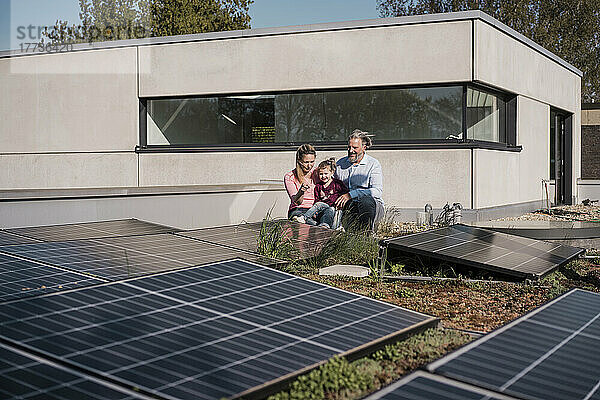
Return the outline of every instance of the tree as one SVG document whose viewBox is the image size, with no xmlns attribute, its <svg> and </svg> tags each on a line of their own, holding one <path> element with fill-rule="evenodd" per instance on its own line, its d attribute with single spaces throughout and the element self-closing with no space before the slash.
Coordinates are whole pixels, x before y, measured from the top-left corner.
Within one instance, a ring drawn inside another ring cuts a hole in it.
<svg viewBox="0 0 600 400">
<path fill-rule="evenodd" d="M 213 0 L 154 0 L 151 4 L 152 36 L 167 36 L 208 32 L 224 31 L 250 28 L 250 17 L 248 13 L 249 6 L 254 0 L 229 0 L 225 1 Z"/>
<path fill-rule="evenodd" d="M 53 28 L 45 30 L 44 35 L 49 42 L 56 44 L 89 42 L 187 34 L 250 28 L 249 6 L 254 0 L 79 0 L 81 25 L 70 24 L 66 21 L 58 20 Z"/>
<path fill-rule="evenodd" d="M 386 17 L 473 10 L 480 10 L 490 15 L 534 41 L 578 68 L 583 72 L 582 87 L 582 102 L 600 102 L 600 0 L 377 0 L 377 8 L 381 17 Z"/>
</svg>

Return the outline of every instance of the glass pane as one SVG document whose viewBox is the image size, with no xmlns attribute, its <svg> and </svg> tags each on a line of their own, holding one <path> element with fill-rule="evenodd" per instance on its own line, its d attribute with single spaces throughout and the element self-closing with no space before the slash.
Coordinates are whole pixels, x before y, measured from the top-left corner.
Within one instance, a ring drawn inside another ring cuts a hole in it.
<svg viewBox="0 0 600 400">
<path fill-rule="evenodd" d="M 506 103 L 500 98 L 490 93 L 471 88 L 467 88 L 467 109 L 466 113 L 467 119 L 467 139 L 497 142 L 506 142 L 505 118 L 506 108 Z"/>
<path fill-rule="evenodd" d="M 272 95 L 237 96 L 204 98 L 148 100 L 148 131 L 147 144 L 152 145 L 191 145 L 259 143 L 311 143 L 344 141 L 353 130 L 358 128 L 369 131 L 379 140 L 406 140 L 462 138 L 462 86 L 410 89 L 361 90 L 315 93 L 303 93 Z"/>
</svg>

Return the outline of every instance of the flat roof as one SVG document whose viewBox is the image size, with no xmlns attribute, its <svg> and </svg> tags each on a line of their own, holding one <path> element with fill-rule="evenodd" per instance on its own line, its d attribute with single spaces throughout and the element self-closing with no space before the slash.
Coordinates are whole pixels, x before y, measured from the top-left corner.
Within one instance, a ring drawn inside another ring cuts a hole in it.
<svg viewBox="0 0 600 400">
<path fill-rule="evenodd" d="M 72 51 L 79 51 L 155 45 L 243 38 L 321 32 L 393 26 L 411 25 L 429 23 L 471 20 L 480 20 L 487 23 L 516 40 L 554 61 L 579 76 L 583 76 L 583 72 L 558 56 L 511 28 L 485 13 L 477 9 L 468 11 L 385 18 L 313 24 L 263 28 L 194 34 L 162 37 L 157 37 L 74 44 Z M 61 54 L 59 53 L 41 53 L 23 52 L 19 50 L 0 51 L 0 58 L 5 58 L 46 54 Z"/>
</svg>

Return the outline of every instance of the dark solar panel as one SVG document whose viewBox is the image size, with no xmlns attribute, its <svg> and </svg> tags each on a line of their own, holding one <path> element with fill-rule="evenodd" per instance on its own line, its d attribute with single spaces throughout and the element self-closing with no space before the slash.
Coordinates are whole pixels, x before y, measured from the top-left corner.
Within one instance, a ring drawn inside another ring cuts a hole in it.
<svg viewBox="0 0 600 400">
<path fill-rule="evenodd" d="M 274 265 L 280 262 L 250 253 L 171 234 L 147 235 L 54 242 L 44 242 L 26 245 L 5 247 L 3 251 L 29 259 L 112 280 L 126 278 L 236 258 L 240 258 L 268 265 Z"/>
<path fill-rule="evenodd" d="M 181 399 L 213 399 L 251 393 L 317 365 L 336 354 L 348 354 L 437 323 L 438 319 L 241 260 L 236 260 L 71 291 L 0 304 L 0 337 L 78 368 L 108 377 L 115 382 L 163 397 Z"/>
<path fill-rule="evenodd" d="M 0 301 L 5 301 L 23 297 L 72 288 L 86 286 L 104 282 L 84 274 L 64 270 L 55 267 L 44 265 L 35 262 L 17 258 L 4 254 L 0 254 Z"/>
<path fill-rule="evenodd" d="M 524 399 L 562 400 L 579 399 L 600 399 L 600 294 L 579 290 L 573 290 L 544 306 L 427 366 L 431 372 Z"/>
<path fill-rule="evenodd" d="M 257 250 L 258 239 L 261 234 L 261 222 L 209 228 L 207 228 L 176 233 L 179 235 L 227 246 L 238 249 L 254 252 Z M 293 222 L 286 220 L 277 220 L 269 223 L 264 233 L 279 226 L 283 235 L 281 237 L 287 238 L 294 247 L 295 251 L 295 256 L 299 258 L 307 258 L 315 256 L 322 248 L 335 232 L 329 229 Z"/>
<path fill-rule="evenodd" d="M 369 396 L 364 400 L 376 400 L 380 399 L 389 400 L 467 400 L 518 400 L 502 394 L 496 393 L 474 386 L 435 375 L 420 371 L 418 371 Z"/>
<path fill-rule="evenodd" d="M 564 264 L 584 251 L 578 248 L 495 232 L 463 225 L 455 225 L 450 227 L 408 235 L 397 238 L 386 240 L 390 248 L 406 252 L 419 254 L 467 265 L 521 277 L 539 277 Z"/>
<path fill-rule="evenodd" d="M 127 219 L 123 220 L 117 220 L 69 224 L 15 228 L 4 230 L 8 232 L 47 242 L 108 237 L 150 234 L 166 233 L 178 231 L 178 229 L 170 227 L 133 219 Z"/>
<path fill-rule="evenodd" d="M 0 246 L 6 246 L 10 245 L 23 244 L 39 242 L 38 240 L 21 236 L 4 231 L 0 231 Z"/>
<path fill-rule="evenodd" d="M 4 399 L 59 400 L 75 399 L 102 400 L 109 399 L 113 400 L 147 399 L 147 397 L 137 394 L 132 391 L 117 387 L 59 365 L 5 345 L 0 343 L 0 398 Z"/>
</svg>

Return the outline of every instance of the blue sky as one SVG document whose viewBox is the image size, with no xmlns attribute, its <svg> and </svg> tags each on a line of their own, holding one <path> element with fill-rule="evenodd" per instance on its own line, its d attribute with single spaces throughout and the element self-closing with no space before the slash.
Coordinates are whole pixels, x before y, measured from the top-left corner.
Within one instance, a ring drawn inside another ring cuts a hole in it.
<svg viewBox="0 0 600 400">
<path fill-rule="evenodd" d="M 250 8 L 251 24 L 253 28 L 269 27 L 352 20 L 377 18 L 376 0 L 256 0 Z M 27 26 L 53 26 L 57 19 L 66 20 L 70 22 L 79 22 L 79 0 L 0 0 L 0 50 L 5 50 L 9 48 L 18 49 L 22 42 L 33 41 L 27 37 L 23 38 L 23 33 L 27 36 L 37 36 L 37 29 L 27 30 Z"/>
</svg>

